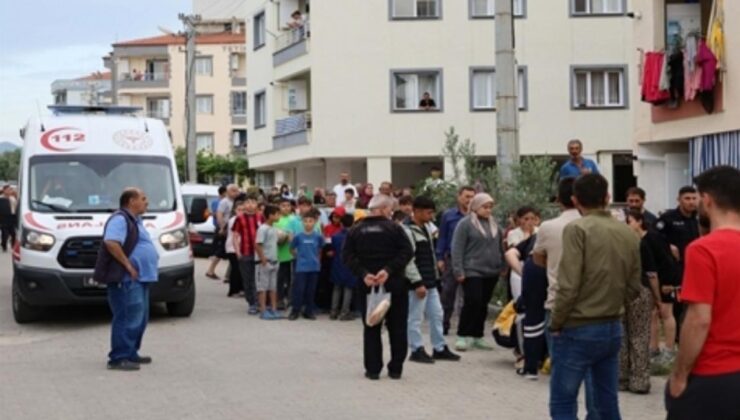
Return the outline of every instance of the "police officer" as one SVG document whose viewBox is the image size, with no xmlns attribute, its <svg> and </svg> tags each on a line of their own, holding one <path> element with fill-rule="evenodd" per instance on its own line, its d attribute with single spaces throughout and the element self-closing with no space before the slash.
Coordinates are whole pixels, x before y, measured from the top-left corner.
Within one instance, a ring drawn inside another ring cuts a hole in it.
<svg viewBox="0 0 740 420">
<path fill-rule="evenodd" d="M 658 219 L 655 225 L 655 229 L 663 236 L 670 246 L 671 251 L 674 257 L 679 263 L 680 272 L 679 279 L 682 278 L 684 259 L 684 254 L 687 247 L 691 242 L 699 237 L 698 206 L 698 195 L 696 189 L 690 186 L 684 186 L 679 190 L 678 199 L 678 207 L 664 212 Z M 678 301 L 674 306 L 674 314 L 677 324 L 677 332 L 679 332 L 683 313 L 683 305 Z"/>
<path fill-rule="evenodd" d="M 368 379 L 377 380 L 383 367 L 381 334 L 382 322 L 370 328 L 365 322 L 366 297 L 373 287 L 383 285 L 386 291 L 391 294 L 391 305 L 384 319 L 389 334 L 391 353 L 391 357 L 388 367 L 389 376 L 393 379 L 401 379 L 403 363 L 407 353 L 407 322 L 409 301 L 408 297 L 409 283 L 405 276 L 405 268 L 413 256 L 412 246 L 403 228 L 390 220 L 394 203 L 393 199 L 386 195 L 378 194 L 372 198 L 369 204 L 371 215 L 363 219 L 350 230 L 344 245 L 342 253 L 343 261 L 362 282 L 361 309 L 363 314 L 364 334 L 364 355 L 365 375 Z"/>
</svg>

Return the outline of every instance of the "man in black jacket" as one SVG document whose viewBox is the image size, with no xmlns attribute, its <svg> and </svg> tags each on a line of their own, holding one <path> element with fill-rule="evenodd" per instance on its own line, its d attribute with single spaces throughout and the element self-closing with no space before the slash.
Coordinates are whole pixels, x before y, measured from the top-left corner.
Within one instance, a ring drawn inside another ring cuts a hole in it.
<svg viewBox="0 0 740 420">
<path fill-rule="evenodd" d="M 360 285 L 365 295 L 369 294 L 372 288 L 382 285 L 391 296 L 391 306 L 385 317 L 385 323 L 388 329 L 391 349 L 391 359 L 388 365 L 389 376 L 393 379 L 401 379 L 403 363 L 407 353 L 408 282 L 405 278 L 404 271 L 413 255 L 411 244 L 402 227 L 389 220 L 393 210 L 393 200 L 389 197 L 381 194 L 373 197 L 369 204 L 371 215 L 362 220 L 349 232 L 342 253 L 343 261 L 357 277 L 363 280 L 364 286 Z M 381 334 L 382 322 L 373 327 L 368 327 L 364 318 L 364 355 L 365 375 L 368 379 L 377 380 L 383 367 Z M 366 299 L 360 299 L 363 318 L 366 311 Z"/>
</svg>

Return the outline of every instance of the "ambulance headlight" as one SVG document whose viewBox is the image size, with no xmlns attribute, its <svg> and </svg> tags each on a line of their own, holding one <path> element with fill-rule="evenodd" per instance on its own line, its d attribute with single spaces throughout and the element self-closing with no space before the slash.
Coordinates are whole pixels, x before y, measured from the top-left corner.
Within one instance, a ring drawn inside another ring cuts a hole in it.
<svg viewBox="0 0 740 420">
<path fill-rule="evenodd" d="M 164 233 L 160 237 L 160 243 L 165 250 L 174 250 L 182 248 L 188 246 L 188 232 L 184 229 L 180 229 L 173 231 Z"/>
<path fill-rule="evenodd" d="M 22 244 L 24 248 L 32 250 L 45 252 L 50 250 L 55 243 L 55 239 L 52 235 L 31 230 L 25 229 L 23 231 Z"/>
</svg>

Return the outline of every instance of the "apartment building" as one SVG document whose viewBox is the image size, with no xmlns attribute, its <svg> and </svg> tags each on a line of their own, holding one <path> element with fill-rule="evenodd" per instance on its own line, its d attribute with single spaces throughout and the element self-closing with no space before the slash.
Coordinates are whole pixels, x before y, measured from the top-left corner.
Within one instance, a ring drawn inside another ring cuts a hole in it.
<svg viewBox="0 0 740 420">
<path fill-rule="evenodd" d="M 686 100 L 686 91 L 680 100 L 654 104 L 643 102 L 635 103 L 634 122 L 635 151 L 638 158 L 636 168 L 640 185 L 648 191 L 648 205 L 657 210 L 675 206 L 678 189 L 690 183 L 693 176 L 714 165 L 728 163 L 740 168 L 740 63 L 740 1 L 703 0 L 691 2 L 672 0 L 632 0 L 635 9 L 642 17 L 634 23 L 634 41 L 640 53 L 661 52 L 671 55 L 677 51 L 687 53 L 686 44 L 692 36 L 707 36 L 714 9 L 723 19 L 724 55 L 720 54 L 720 65 L 715 88 L 707 95 L 698 94 L 693 100 Z M 642 73 L 646 65 L 641 61 L 639 68 Z"/>
<path fill-rule="evenodd" d="M 196 139 L 198 151 L 222 154 L 245 152 L 247 140 L 246 111 L 246 64 L 244 22 L 234 19 L 203 20 L 197 28 L 195 68 L 196 100 Z M 162 119 L 168 127 L 174 146 L 186 146 L 186 82 L 185 37 L 178 34 L 164 34 L 159 36 L 120 42 L 113 45 L 113 52 L 103 60 L 112 72 L 112 84 L 113 96 L 118 105 L 140 106 L 149 117 Z"/>
<path fill-rule="evenodd" d="M 413 185 L 434 166 L 447 166 L 441 156 L 446 131 L 453 125 L 462 138 L 471 138 L 484 161 L 494 162 L 496 153 L 494 0 L 442 0 L 326 1 L 282 0 L 278 2 L 247 0 L 247 42 L 250 148 L 248 152 L 251 167 L 264 173 L 259 182 L 305 182 L 310 185 L 334 185 L 340 172 L 349 171 L 354 182 L 391 180 L 398 185 Z M 632 152 L 633 110 L 639 97 L 632 97 L 638 86 L 634 72 L 637 56 L 632 41 L 634 21 L 628 15 L 626 0 L 514 0 L 517 61 L 519 66 L 520 142 L 522 155 L 550 155 L 564 162 L 567 141 L 576 137 L 584 142 L 585 154 L 597 160 L 603 174 L 613 183 L 615 199 L 622 201 L 625 189 L 634 184 Z M 435 102 L 433 107 L 420 107 L 425 93 Z M 294 11 L 302 12 L 298 23 L 292 18 Z"/>
<path fill-rule="evenodd" d="M 55 105 L 101 105 L 110 104 L 112 99 L 111 92 L 111 72 L 96 72 L 83 77 L 72 79 L 59 79 L 54 81 L 51 86 L 51 89 Z"/>
</svg>

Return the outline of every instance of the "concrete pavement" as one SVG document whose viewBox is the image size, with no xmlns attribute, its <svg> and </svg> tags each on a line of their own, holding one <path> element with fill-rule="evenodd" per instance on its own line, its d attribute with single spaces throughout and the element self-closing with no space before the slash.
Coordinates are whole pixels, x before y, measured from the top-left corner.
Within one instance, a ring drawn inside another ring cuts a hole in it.
<svg viewBox="0 0 740 420">
<path fill-rule="evenodd" d="M 374 383 L 363 378 L 360 322 L 329 321 L 325 315 L 314 321 L 263 321 L 247 315 L 244 300 L 226 298 L 227 285 L 204 278 L 205 260 L 197 261 L 197 304 L 192 318 L 176 319 L 165 316 L 163 308 L 154 309 L 142 353 L 154 357 L 154 363 L 135 373 L 106 371 L 105 365 L 109 336 L 109 319 L 106 308 L 70 308 L 52 311 L 47 321 L 21 326 L 13 322 L 10 301 L 12 269 L 9 254 L 0 254 L 0 419 L 320 419 L 507 419 L 547 419 L 548 376 L 532 383 L 515 375 L 510 351 L 498 348 L 490 352 L 472 351 L 465 354 L 461 363 L 439 363 L 430 366 L 406 363 L 403 380 L 393 381 L 384 376 Z M 620 404 L 624 419 L 664 419 L 662 404 L 663 379 L 653 377 L 653 392 L 645 397 L 620 393 Z"/>
</svg>

